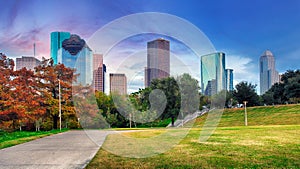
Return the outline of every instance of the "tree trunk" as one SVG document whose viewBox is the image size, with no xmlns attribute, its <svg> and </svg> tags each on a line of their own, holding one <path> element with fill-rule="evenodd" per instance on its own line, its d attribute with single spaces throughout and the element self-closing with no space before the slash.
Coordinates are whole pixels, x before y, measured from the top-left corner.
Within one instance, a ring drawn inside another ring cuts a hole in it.
<svg viewBox="0 0 300 169">
<path fill-rule="evenodd" d="M 175 118 L 173 116 L 171 117 L 172 119 L 172 127 L 174 127 Z"/>
<path fill-rule="evenodd" d="M 54 116 L 53 117 L 53 129 L 57 129 L 57 124 L 58 116 L 56 115 Z"/>
</svg>

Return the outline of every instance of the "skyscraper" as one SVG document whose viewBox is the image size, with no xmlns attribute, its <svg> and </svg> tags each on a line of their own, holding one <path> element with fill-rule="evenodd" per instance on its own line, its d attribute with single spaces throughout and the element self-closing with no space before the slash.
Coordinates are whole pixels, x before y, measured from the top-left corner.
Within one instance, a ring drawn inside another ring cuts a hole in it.
<svg viewBox="0 0 300 169">
<path fill-rule="evenodd" d="M 91 85 L 93 81 L 93 56 L 92 51 L 88 46 L 85 41 L 78 36 L 79 35 L 74 35 L 72 34 L 69 39 L 64 40 L 62 44 L 62 48 L 58 50 L 57 62 L 63 64 L 67 67 L 74 68 L 76 69 L 76 74 L 79 74 L 76 84 L 87 85 Z"/>
<path fill-rule="evenodd" d="M 101 54 L 94 54 L 93 56 L 94 64 L 93 69 L 94 67 L 93 74 L 94 90 L 100 91 L 103 92 L 105 91 L 105 79 L 106 67 L 104 63 L 103 65 L 103 55 Z"/>
<path fill-rule="evenodd" d="M 16 70 L 19 70 L 23 68 L 24 67 L 29 70 L 35 70 L 33 69 L 41 63 L 41 61 L 34 57 L 24 56 L 20 57 L 22 58 L 16 58 Z"/>
<path fill-rule="evenodd" d="M 229 91 L 233 91 L 233 69 L 225 69 L 226 84 L 226 90 Z"/>
<path fill-rule="evenodd" d="M 260 58 L 260 92 L 261 96 L 263 94 L 270 89 L 272 85 L 278 82 L 279 82 L 279 75 L 275 68 L 275 59 L 271 51 L 267 50 L 262 54 L 262 55 Z"/>
<path fill-rule="evenodd" d="M 222 90 L 226 90 L 226 83 L 225 85 L 226 80 L 225 73 L 225 54 L 221 52 L 217 52 L 219 53 L 214 53 L 202 56 L 201 59 L 201 86 L 202 92 L 204 95 L 208 95 L 210 96 L 216 94 Z"/>
<path fill-rule="evenodd" d="M 117 93 L 121 95 L 126 95 L 127 93 L 127 80 L 125 74 L 110 73 L 110 93 Z"/>
<path fill-rule="evenodd" d="M 68 32 L 52 32 L 50 36 L 51 36 L 50 39 L 51 39 L 50 42 L 51 58 L 53 59 L 55 65 L 58 64 L 57 59 L 58 50 L 61 49 L 62 45 L 62 42 L 66 39 L 70 38 L 70 33 Z"/>
<path fill-rule="evenodd" d="M 145 69 L 145 87 L 148 87 L 153 79 L 157 79 L 169 77 L 170 73 L 170 42 L 161 38 L 160 38 L 153 41 L 148 42 L 147 45 L 147 66 Z"/>
</svg>

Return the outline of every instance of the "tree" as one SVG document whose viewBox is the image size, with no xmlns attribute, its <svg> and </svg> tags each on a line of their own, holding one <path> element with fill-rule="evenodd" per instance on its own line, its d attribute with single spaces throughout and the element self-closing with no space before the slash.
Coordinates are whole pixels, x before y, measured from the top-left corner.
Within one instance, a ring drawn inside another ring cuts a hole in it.
<svg viewBox="0 0 300 169">
<path fill-rule="evenodd" d="M 62 109 L 63 118 L 67 115 L 74 120 L 76 112 L 75 112 L 71 98 L 72 98 L 72 82 L 76 81 L 77 75 L 75 75 L 75 69 L 67 68 L 63 64 L 53 65 L 53 59 L 43 59 L 42 64 L 35 68 L 36 76 L 38 80 L 38 86 L 43 97 L 47 99 L 44 104 L 49 117 L 50 116 L 52 120 L 53 129 L 57 129 L 58 125 L 59 111 L 58 107 L 59 103 L 58 102 L 59 92 L 58 88 L 59 84 L 59 78 L 60 80 L 61 87 Z"/>
<path fill-rule="evenodd" d="M 199 103 L 200 101 L 199 96 L 199 92 L 200 88 L 197 80 L 191 77 L 192 76 L 184 72 L 184 74 L 178 77 L 177 80 L 178 85 L 180 90 L 181 98 L 181 115 L 183 119 L 187 114 L 191 114 L 199 110 Z"/>
<path fill-rule="evenodd" d="M 289 98 L 290 101 L 294 103 L 298 103 L 300 100 L 300 72 L 295 72 L 295 76 L 293 77 L 288 78 L 287 83 L 285 83 L 284 92 L 285 96 L 288 98 Z"/>
<path fill-rule="evenodd" d="M 39 123 L 40 119 L 44 117 L 45 113 L 45 107 L 43 107 L 44 99 L 44 98 L 41 94 L 38 87 L 37 86 L 38 81 L 33 71 L 32 70 L 28 70 L 25 68 L 21 68 L 23 69 L 18 70 L 13 73 L 11 85 L 12 89 L 12 96 L 14 101 L 14 105 L 18 110 L 17 114 L 18 114 L 20 125 L 27 123 L 26 124 L 27 130 L 32 130 L 31 126 L 35 126 L 37 132 L 39 129 Z M 21 130 L 21 125 L 20 128 Z"/>
<path fill-rule="evenodd" d="M 253 85 L 250 83 L 243 81 L 236 85 L 235 88 L 233 95 L 236 100 L 240 103 L 243 103 L 243 101 L 248 101 L 247 106 L 254 106 L 259 105 L 259 97 L 256 92 L 256 85 Z"/>
<path fill-rule="evenodd" d="M 298 103 L 300 100 L 300 70 L 288 70 L 287 72 L 282 75 L 281 82 L 279 83 L 275 83 L 266 93 L 262 95 L 263 102 L 266 104 L 283 104 L 289 102 L 294 103 Z"/>
</svg>

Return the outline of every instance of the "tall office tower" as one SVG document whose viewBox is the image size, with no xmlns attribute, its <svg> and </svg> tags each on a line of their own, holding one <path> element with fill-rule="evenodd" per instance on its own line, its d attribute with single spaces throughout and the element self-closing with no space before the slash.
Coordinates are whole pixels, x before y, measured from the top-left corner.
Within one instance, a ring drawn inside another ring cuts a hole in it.
<svg viewBox="0 0 300 169">
<path fill-rule="evenodd" d="M 226 80 L 225 73 L 225 54 L 221 52 L 217 52 L 219 53 L 214 53 L 202 56 L 201 59 L 201 84 L 202 94 L 210 96 L 216 94 L 221 91 L 226 89 L 226 83 L 225 85 Z"/>
<path fill-rule="evenodd" d="M 260 92 L 261 96 L 263 94 L 270 89 L 272 85 L 278 82 L 279 82 L 279 75 L 275 68 L 275 59 L 271 51 L 267 50 L 262 54 L 262 55 L 260 58 Z"/>
<path fill-rule="evenodd" d="M 126 95 L 127 93 L 127 80 L 125 74 L 122 74 L 110 73 L 110 93 L 117 93 L 121 95 Z"/>
<path fill-rule="evenodd" d="M 58 64 L 57 59 L 58 50 L 61 49 L 62 45 L 62 42 L 66 39 L 70 38 L 70 33 L 68 32 L 52 32 L 50 36 L 51 36 L 50 39 L 50 47 L 51 57 L 53 60 L 55 65 Z"/>
<path fill-rule="evenodd" d="M 104 63 L 103 65 L 103 55 L 101 54 L 94 54 L 93 56 L 94 64 L 93 69 L 94 67 L 93 74 L 93 78 L 94 90 L 104 92 L 105 90 L 105 79 L 106 67 Z"/>
<path fill-rule="evenodd" d="M 226 84 L 226 90 L 229 91 L 233 91 L 233 69 L 225 69 Z"/>
<path fill-rule="evenodd" d="M 147 45 L 147 66 L 145 69 L 145 87 L 148 87 L 153 79 L 159 79 L 169 77 L 170 73 L 170 42 L 161 38 L 160 38 L 153 41 L 148 42 Z"/>
<path fill-rule="evenodd" d="M 93 56 L 92 51 L 88 46 L 84 40 L 82 39 L 77 35 L 71 35 L 69 39 L 64 40 L 62 44 L 62 48 L 58 50 L 57 62 L 63 64 L 67 67 L 74 68 L 76 69 L 76 74 L 79 74 L 76 84 L 80 84 L 84 86 L 87 85 L 92 85 L 93 79 Z"/>
<path fill-rule="evenodd" d="M 29 70 L 34 70 L 34 68 L 41 64 L 41 61 L 34 57 L 24 56 L 20 57 L 22 58 L 16 58 L 16 70 L 19 70 L 23 68 L 24 67 Z"/>
</svg>

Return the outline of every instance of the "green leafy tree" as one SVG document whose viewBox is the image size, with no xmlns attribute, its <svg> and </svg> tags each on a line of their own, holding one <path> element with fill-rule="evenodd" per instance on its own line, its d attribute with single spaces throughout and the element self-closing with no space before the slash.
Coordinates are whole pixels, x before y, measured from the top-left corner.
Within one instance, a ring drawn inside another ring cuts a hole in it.
<svg viewBox="0 0 300 169">
<path fill-rule="evenodd" d="M 241 104 L 244 101 L 248 101 L 247 105 L 250 106 L 256 106 L 260 104 L 259 101 L 259 97 L 256 92 L 256 85 L 254 85 L 250 83 L 244 81 L 242 82 L 241 82 L 235 86 L 235 89 L 233 93 L 234 98 Z"/>
</svg>

